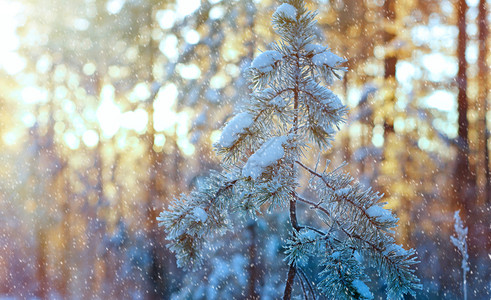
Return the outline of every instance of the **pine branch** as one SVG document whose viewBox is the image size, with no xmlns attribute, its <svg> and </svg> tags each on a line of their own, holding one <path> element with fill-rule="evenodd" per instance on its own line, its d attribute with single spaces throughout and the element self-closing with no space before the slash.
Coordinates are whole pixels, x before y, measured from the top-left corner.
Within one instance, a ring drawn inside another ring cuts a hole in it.
<svg viewBox="0 0 491 300">
<path fill-rule="evenodd" d="M 410 267 L 416 263 L 415 254 L 414 250 L 406 251 L 395 244 L 392 239 L 386 236 L 377 242 L 383 245 L 382 247 L 358 234 L 351 232 L 345 228 L 341 222 L 333 218 L 330 212 L 325 208 L 312 201 L 295 194 L 297 200 L 310 205 L 311 209 L 319 210 L 328 216 L 336 225 L 338 229 L 348 237 L 350 241 L 355 241 L 354 245 L 357 250 L 364 251 L 370 251 L 377 261 L 373 263 L 374 266 L 381 267 L 380 270 L 386 270 L 386 275 L 388 283 L 388 291 L 393 297 L 397 298 L 406 293 L 413 293 L 413 289 L 420 289 L 419 279 L 414 275 Z M 404 253 L 400 253 L 400 251 L 405 251 Z"/>
<path fill-rule="evenodd" d="M 198 267 L 201 263 L 202 258 L 200 254 L 207 238 L 207 237 L 229 228 L 225 218 L 232 203 L 225 203 L 220 200 L 237 184 L 238 179 L 223 181 L 224 177 L 220 174 L 216 173 L 212 173 L 210 177 L 206 179 L 201 188 L 197 187 L 189 197 L 185 197 L 181 200 L 175 199 L 168 211 L 161 212 L 157 219 L 159 226 L 164 226 L 168 232 L 167 239 L 171 242 L 168 248 L 176 254 L 178 265 L 184 267 Z"/>
<path fill-rule="evenodd" d="M 345 120 L 347 109 L 333 92 L 324 86 L 340 75 L 335 72 L 347 70 L 340 65 L 346 60 L 332 53 L 327 47 L 313 44 L 316 12 L 307 11 L 302 0 L 285 0 L 273 14 L 273 28 L 282 38 L 254 60 L 247 73 L 253 93 L 247 106 L 227 123 L 216 146 L 226 171 L 223 176 L 213 176 L 189 195 L 174 203 L 171 210 L 162 214 L 159 220 L 167 229 L 171 243 L 171 250 L 175 252 L 179 262 L 198 263 L 200 253 L 206 240 L 227 228 L 227 220 L 231 212 L 254 216 L 265 203 L 271 208 L 285 208 L 288 203 L 291 232 L 285 248 L 286 260 L 289 266 L 283 298 L 291 299 L 297 273 L 304 298 L 310 293 L 315 300 L 314 288 L 301 268 L 310 258 L 319 260 L 323 269 L 320 273 L 319 291 L 337 299 L 372 299 L 373 295 L 365 283 L 368 279 L 362 262 L 375 267 L 386 280 L 388 296 L 398 298 L 421 287 L 411 267 L 417 263 L 414 250 L 405 250 L 397 244 L 391 234 L 397 222 L 391 211 L 383 208 L 382 195 L 362 186 L 349 175 L 340 172 L 340 167 L 332 171 L 317 172 L 299 160 L 313 144 L 321 150 L 329 147 L 336 131 Z M 328 229 L 298 224 L 297 201 L 308 204 Z M 297 194 L 299 183 L 298 168 L 307 171 L 311 176 L 309 183 L 317 199 L 312 201 Z"/>
<path fill-rule="evenodd" d="M 375 221 L 378 219 L 373 217 L 367 213 L 367 209 L 371 209 L 370 208 L 382 197 L 375 193 L 372 200 L 368 202 L 368 207 L 364 208 L 363 206 L 349 197 L 345 193 L 340 196 L 336 196 L 338 201 L 346 201 L 350 205 L 360 212 L 363 216 L 374 228 L 373 230 L 379 230 L 387 232 L 390 227 L 396 226 L 395 221 L 396 223 L 397 219 L 395 219 L 387 224 Z M 295 162 L 314 176 L 318 177 L 332 192 L 336 192 L 337 190 L 333 185 L 329 183 L 325 176 L 313 170 L 297 160 Z M 354 187 L 349 186 L 350 189 L 357 190 L 358 185 Z M 315 205 L 319 206 L 323 202 L 321 201 Z"/>
</svg>

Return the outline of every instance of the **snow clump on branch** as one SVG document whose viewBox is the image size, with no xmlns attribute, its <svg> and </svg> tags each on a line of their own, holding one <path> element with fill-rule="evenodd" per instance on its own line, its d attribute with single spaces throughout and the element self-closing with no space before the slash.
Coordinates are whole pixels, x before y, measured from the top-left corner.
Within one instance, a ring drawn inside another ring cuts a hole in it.
<svg viewBox="0 0 491 300">
<path fill-rule="evenodd" d="M 250 156 L 242 171 L 242 175 L 246 177 L 249 176 L 255 180 L 264 172 L 264 169 L 276 162 L 283 157 L 285 153 L 283 145 L 287 140 L 287 136 L 282 136 L 278 137 L 274 137 L 265 142 L 257 152 Z"/>
<path fill-rule="evenodd" d="M 289 19 L 294 20 L 295 20 L 297 15 L 297 11 L 295 7 L 289 4 L 285 3 L 284 3 L 278 7 L 273 15 L 273 17 L 278 17 L 282 16 Z"/>
<path fill-rule="evenodd" d="M 240 134 L 244 133 L 247 128 L 253 123 L 253 117 L 250 113 L 246 112 L 238 113 L 234 118 L 229 121 L 223 130 L 218 143 L 221 147 L 228 148 L 232 146 L 236 142 L 240 135 Z"/>
<path fill-rule="evenodd" d="M 345 59 L 327 50 L 325 51 L 317 54 L 313 56 L 312 61 L 316 66 L 321 67 L 325 65 L 331 68 L 334 68 L 340 64 L 347 61 Z"/>
<path fill-rule="evenodd" d="M 273 71 L 275 64 L 280 61 L 283 57 L 281 53 L 277 51 L 273 50 L 269 50 L 262 53 L 255 58 L 252 63 L 252 68 L 256 68 L 259 72 L 263 73 L 267 73 Z"/>
</svg>

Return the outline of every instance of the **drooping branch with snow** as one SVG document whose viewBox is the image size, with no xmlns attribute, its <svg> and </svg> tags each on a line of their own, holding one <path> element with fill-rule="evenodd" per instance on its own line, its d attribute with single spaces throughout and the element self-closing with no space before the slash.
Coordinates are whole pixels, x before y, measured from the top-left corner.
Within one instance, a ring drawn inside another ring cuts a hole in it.
<svg viewBox="0 0 491 300">
<path fill-rule="evenodd" d="M 421 287 L 411 267 L 417 262 L 414 250 L 407 250 L 396 244 L 392 235 L 398 221 L 391 212 L 383 207 L 382 196 L 368 188 L 364 187 L 339 168 L 319 172 L 302 161 L 308 151 L 325 150 L 329 148 L 336 132 L 345 120 L 347 109 L 336 95 L 326 87 L 347 68 L 340 66 L 346 60 L 331 52 L 328 46 L 314 44 L 315 12 L 307 11 L 302 0 L 289 0 L 279 6 L 273 15 L 273 29 L 282 37 L 253 61 L 248 73 L 253 91 L 247 104 L 228 122 L 215 146 L 223 161 L 224 171 L 212 175 L 189 195 L 175 201 L 169 211 L 163 211 L 158 219 L 167 231 L 171 246 L 182 266 L 199 267 L 201 251 L 213 237 L 231 229 L 227 220 L 232 214 L 257 217 L 263 206 L 289 210 L 291 234 L 285 246 L 286 260 L 289 266 L 285 287 L 284 298 L 289 300 L 294 292 L 294 283 L 297 278 L 305 298 L 309 295 L 315 299 L 317 293 L 333 296 L 337 299 L 372 299 L 364 266 L 374 267 L 385 280 L 390 298 L 398 298 Z M 319 228 L 312 224 L 301 224 L 297 218 L 297 203 L 305 203 L 313 213 L 319 217 Z M 310 260 L 319 262 L 321 269 L 316 292 L 303 269 Z M 303 196 L 299 178 L 304 174 L 310 177 L 310 198 Z"/>
</svg>

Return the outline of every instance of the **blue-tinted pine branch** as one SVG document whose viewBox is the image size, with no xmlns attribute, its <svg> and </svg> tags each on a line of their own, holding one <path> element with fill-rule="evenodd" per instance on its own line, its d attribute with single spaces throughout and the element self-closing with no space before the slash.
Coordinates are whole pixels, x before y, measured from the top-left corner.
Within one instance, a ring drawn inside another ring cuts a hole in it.
<svg viewBox="0 0 491 300">
<path fill-rule="evenodd" d="M 287 0 L 277 8 L 272 18 L 273 28 L 281 38 L 255 58 L 247 74 L 253 92 L 248 103 L 228 122 L 215 146 L 223 161 L 224 172 L 213 174 L 189 195 L 175 201 L 170 210 L 161 214 L 159 221 L 166 228 L 171 245 L 181 265 L 197 266 L 202 259 L 200 255 L 204 246 L 212 237 L 229 229 L 231 222 L 226 221 L 233 213 L 255 217 L 263 205 L 273 208 L 288 209 L 292 233 L 285 246 L 286 260 L 289 266 L 283 298 L 290 299 L 294 293 L 294 281 L 298 277 L 303 297 L 316 298 L 314 289 L 301 267 L 314 260 L 322 267 L 316 287 L 318 292 L 339 299 L 372 299 L 364 266 L 374 266 L 387 282 L 387 293 L 394 299 L 421 287 L 412 267 L 417 262 L 414 250 L 406 250 L 396 244 L 392 234 L 398 220 L 391 211 L 383 208 L 382 195 L 362 186 L 349 175 L 341 172 L 340 167 L 330 171 L 318 172 L 300 161 L 306 152 L 316 148 L 321 151 L 330 147 L 336 132 L 346 119 L 347 109 L 333 92 L 326 87 L 346 69 L 342 65 L 346 60 L 335 54 L 326 46 L 315 44 L 316 13 L 307 11 L 302 0 Z M 303 202 L 316 212 L 322 223 L 320 228 L 299 224 L 297 218 L 297 202 Z M 301 168 L 311 176 L 310 186 L 317 200 L 308 200 L 297 193 Z"/>
</svg>

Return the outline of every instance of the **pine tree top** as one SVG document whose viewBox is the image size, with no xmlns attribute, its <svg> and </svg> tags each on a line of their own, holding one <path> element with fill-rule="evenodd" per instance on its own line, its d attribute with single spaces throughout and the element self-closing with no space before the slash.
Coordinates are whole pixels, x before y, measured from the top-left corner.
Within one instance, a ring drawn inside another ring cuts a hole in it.
<svg viewBox="0 0 491 300">
<path fill-rule="evenodd" d="M 407 250 L 396 244 L 392 235 L 398 221 L 391 211 L 384 208 L 381 195 L 361 185 L 338 167 L 328 172 L 329 162 L 323 172 L 309 167 L 302 161 L 306 152 L 328 149 L 336 131 L 344 121 L 347 109 L 328 86 L 346 70 L 342 65 L 346 60 L 335 54 L 326 46 L 315 44 L 315 12 L 308 11 L 301 0 L 289 0 L 280 5 L 272 16 L 273 28 L 281 38 L 254 59 L 248 72 L 252 92 L 248 101 L 225 126 L 215 146 L 223 161 L 224 172 L 215 172 L 189 195 L 175 201 L 169 211 L 161 213 L 159 220 L 166 228 L 171 245 L 181 265 L 197 266 L 202 259 L 200 254 L 207 243 L 212 243 L 211 237 L 230 229 L 232 214 L 256 217 L 262 206 L 282 209 L 289 207 L 291 234 L 285 248 L 286 260 L 290 268 L 285 290 L 285 297 L 291 296 L 291 290 L 297 271 L 302 286 L 310 286 L 310 281 L 301 273 L 306 261 L 314 261 L 322 267 L 317 292 L 343 299 L 372 299 L 373 295 L 366 284 L 368 280 L 364 266 L 374 266 L 386 281 L 388 294 L 396 299 L 421 287 L 411 267 L 416 263 L 415 250 Z M 306 204 L 319 218 L 320 228 L 298 223 L 296 206 L 298 202 Z M 311 176 L 310 187 L 316 199 L 310 199 L 300 193 L 299 178 L 302 173 Z M 310 295 L 314 298 L 316 291 L 303 292 Z"/>
</svg>

